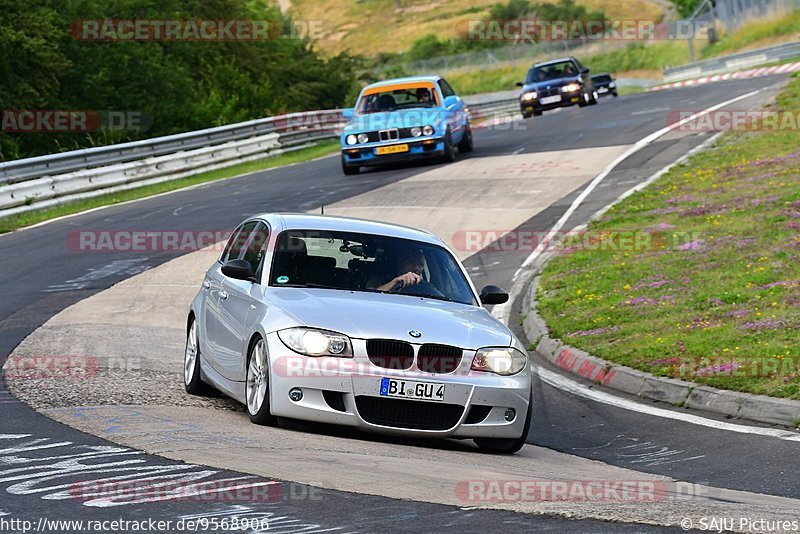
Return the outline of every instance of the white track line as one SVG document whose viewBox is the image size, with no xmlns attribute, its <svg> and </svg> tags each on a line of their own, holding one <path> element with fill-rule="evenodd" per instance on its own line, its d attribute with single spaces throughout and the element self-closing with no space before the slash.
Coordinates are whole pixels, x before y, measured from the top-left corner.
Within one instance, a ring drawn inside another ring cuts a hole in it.
<svg viewBox="0 0 800 534">
<path fill-rule="evenodd" d="M 597 175 L 572 203 L 566 211 L 540 242 L 535 249 L 524 261 L 513 277 L 509 300 L 506 304 L 498 305 L 493 308 L 492 315 L 505 324 L 508 324 L 511 307 L 516 298 L 524 288 L 527 278 L 521 275 L 540 255 L 549 243 L 548 235 L 553 235 L 561 230 L 564 225 L 586 198 L 621 162 L 666 134 L 690 122 L 724 107 L 757 94 L 761 90 L 756 90 L 710 107 L 694 114 L 678 122 L 667 126 L 645 137 L 637 142 L 607 166 L 601 173 Z"/>
<path fill-rule="evenodd" d="M 540 367 L 537 371 L 542 381 L 560 390 L 598 402 L 624 409 L 659 417 L 671 419 L 716 429 L 748 434 L 767 436 L 789 441 L 800 441 L 800 434 L 786 430 L 740 425 L 710 419 L 690 414 L 663 409 L 622 398 L 618 396 L 594 389 L 556 373 Z"/>
</svg>

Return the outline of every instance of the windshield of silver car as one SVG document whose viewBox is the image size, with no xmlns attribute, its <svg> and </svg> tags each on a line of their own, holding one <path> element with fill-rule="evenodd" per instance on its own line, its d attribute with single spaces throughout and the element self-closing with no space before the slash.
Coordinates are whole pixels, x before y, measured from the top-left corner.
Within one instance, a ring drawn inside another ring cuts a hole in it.
<svg viewBox="0 0 800 534">
<path fill-rule="evenodd" d="M 413 240 L 349 232 L 309 230 L 289 230 L 279 234 L 268 284 L 273 287 L 305 287 L 355 291 L 385 292 L 477 305 L 474 294 L 456 259 L 443 247 Z"/>
</svg>

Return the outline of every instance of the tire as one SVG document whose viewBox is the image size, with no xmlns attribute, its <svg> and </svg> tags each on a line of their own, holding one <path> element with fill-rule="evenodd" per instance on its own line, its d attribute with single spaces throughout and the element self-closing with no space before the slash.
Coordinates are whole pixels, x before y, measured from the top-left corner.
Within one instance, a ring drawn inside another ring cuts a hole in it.
<svg viewBox="0 0 800 534">
<path fill-rule="evenodd" d="M 482 452 L 494 454 L 513 454 L 519 451 L 525 444 L 529 431 L 532 417 L 533 407 L 533 396 L 531 391 L 527 414 L 523 429 L 522 435 L 518 438 L 514 439 L 492 438 L 475 438 L 473 440 Z"/>
<path fill-rule="evenodd" d="M 527 119 L 531 118 L 534 114 L 535 113 L 529 113 L 523 112 L 522 115 L 523 119 Z"/>
<path fill-rule="evenodd" d="M 618 94 L 616 90 L 612 92 L 613 97 L 616 98 L 618 97 Z"/>
<path fill-rule="evenodd" d="M 204 396 L 209 394 L 212 388 L 201 379 L 199 338 L 197 330 L 197 323 L 194 317 L 192 317 L 187 332 L 187 336 L 184 359 L 184 384 L 186 392 L 192 395 Z"/>
<path fill-rule="evenodd" d="M 360 167 L 356 166 L 348 166 L 345 162 L 344 155 L 341 156 L 341 162 L 343 174 L 348 175 L 354 175 L 360 173 Z"/>
<path fill-rule="evenodd" d="M 264 341 L 259 337 L 252 344 L 248 352 L 245 399 L 247 409 L 250 420 L 253 424 L 277 426 L 277 418 L 271 414 L 269 398 L 269 364 Z"/>
<path fill-rule="evenodd" d="M 585 93 L 581 93 L 581 99 L 580 97 L 578 104 L 580 108 L 585 107 L 589 105 L 590 103 L 590 99 L 589 94 L 584 92 Z"/>
<path fill-rule="evenodd" d="M 453 144 L 450 130 L 447 130 L 445 137 L 445 142 L 444 153 L 442 157 L 442 161 L 446 163 L 451 163 L 455 161 L 456 157 L 456 146 Z"/>
<path fill-rule="evenodd" d="M 458 146 L 459 153 L 467 153 L 473 151 L 473 138 L 471 129 L 471 125 L 467 122 L 465 132 Z"/>
<path fill-rule="evenodd" d="M 543 113 L 543 111 L 541 110 L 534 110 L 533 112 L 533 116 L 541 116 Z"/>
</svg>

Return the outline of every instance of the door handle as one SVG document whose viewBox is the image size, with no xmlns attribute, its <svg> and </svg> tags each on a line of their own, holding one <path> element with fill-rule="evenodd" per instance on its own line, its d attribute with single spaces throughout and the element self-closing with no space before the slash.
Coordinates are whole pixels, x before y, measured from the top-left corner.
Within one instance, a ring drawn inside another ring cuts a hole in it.
<svg viewBox="0 0 800 534">
<path fill-rule="evenodd" d="M 208 289 L 210 289 L 211 285 L 209 281 L 208 282 L 207 280 L 202 283 L 203 288 Z"/>
<path fill-rule="evenodd" d="M 219 296 L 221 300 L 224 300 L 228 298 L 228 294 L 226 291 L 222 290 L 221 292 L 220 290 Z"/>
</svg>

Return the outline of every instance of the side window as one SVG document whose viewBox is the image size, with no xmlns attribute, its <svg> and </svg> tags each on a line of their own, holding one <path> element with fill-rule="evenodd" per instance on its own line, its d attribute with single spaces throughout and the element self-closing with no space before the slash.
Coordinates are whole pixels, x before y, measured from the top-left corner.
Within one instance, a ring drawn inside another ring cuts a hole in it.
<svg viewBox="0 0 800 534">
<path fill-rule="evenodd" d="M 438 82 L 444 98 L 450 96 L 454 96 L 456 93 L 448 83 L 443 78 Z"/>
<path fill-rule="evenodd" d="M 224 263 L 230 260 L 237 259 L 240 257 L 241 250 L 243 249 L 246 239 L 258 223 L 258 221 L 248 221 L 237 228 L 232 234 L 219 260 L 220 263 Z"/>
<path fill-rule="evenodd" d="M 263 222 L 259 222 L 248 237 L 242 250 L 241 257 L 250 263 L 254 273 L 259 273 L 262 262 L 266 252 L 266 247 L 269 236 L 268 227 Z"/>
</svg>

